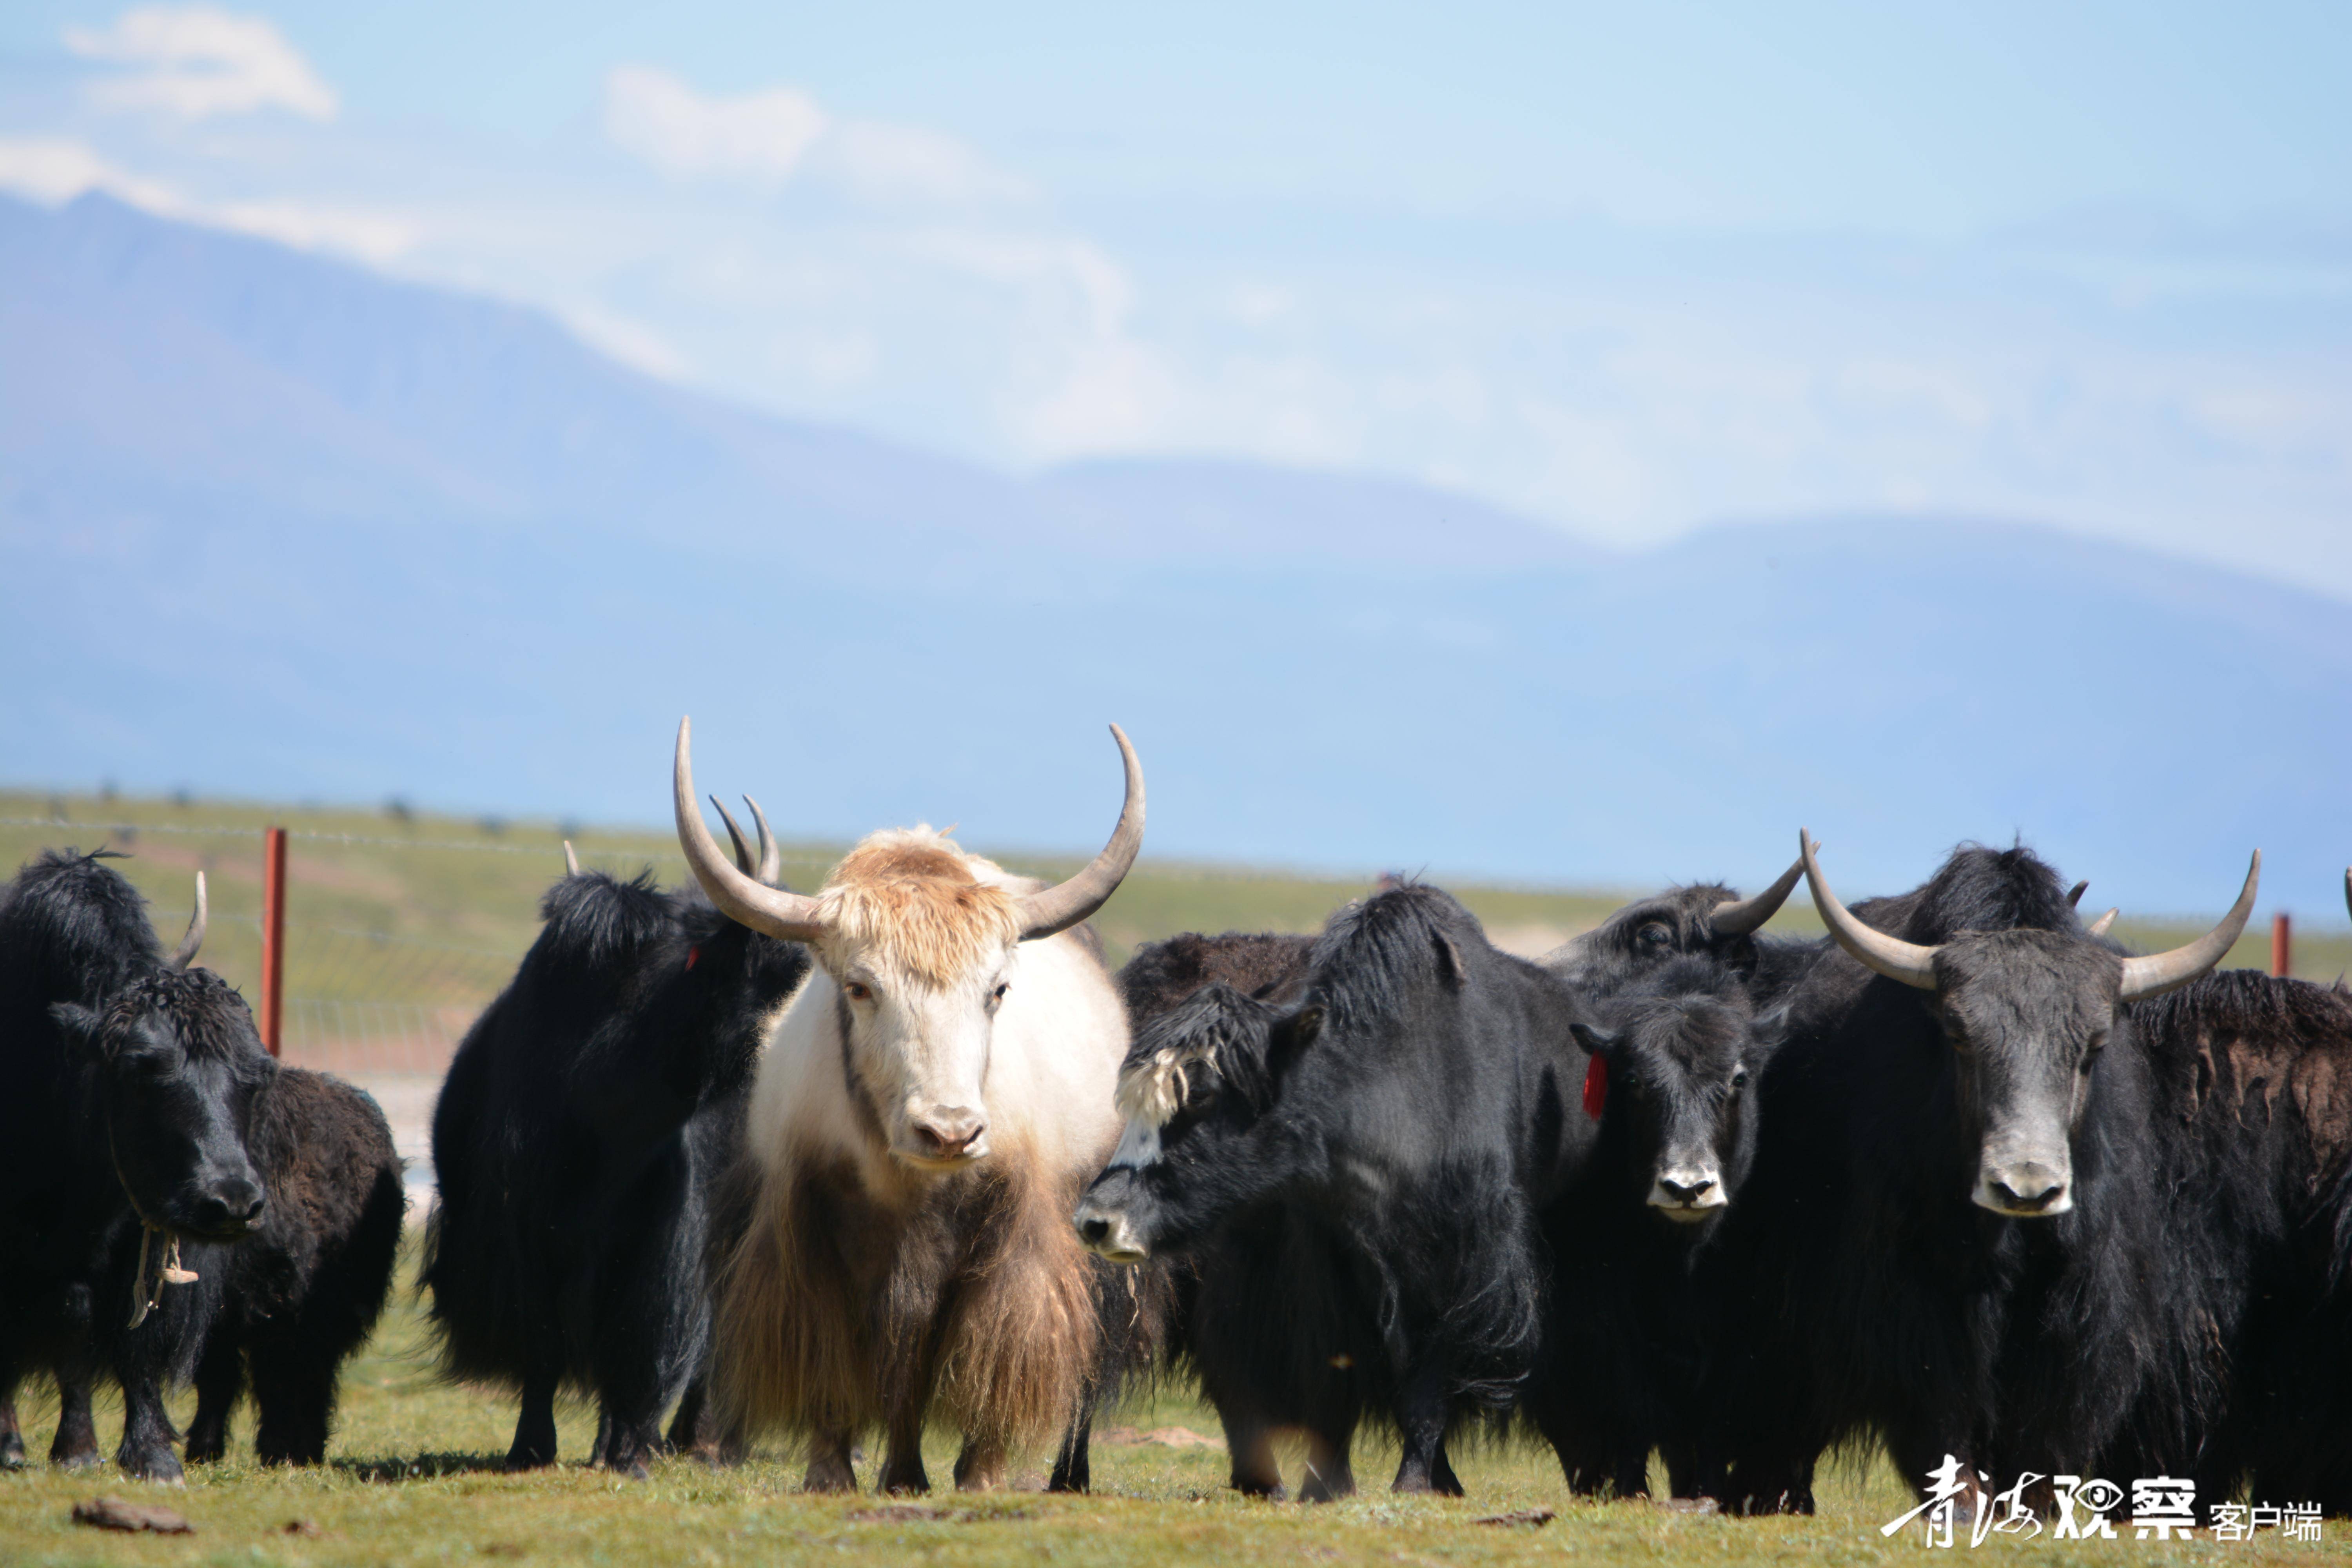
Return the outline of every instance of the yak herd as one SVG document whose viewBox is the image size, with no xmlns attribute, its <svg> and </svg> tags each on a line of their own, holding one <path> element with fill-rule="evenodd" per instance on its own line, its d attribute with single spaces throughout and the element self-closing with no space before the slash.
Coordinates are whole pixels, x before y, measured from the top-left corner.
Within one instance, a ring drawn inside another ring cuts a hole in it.
<svg viewBox="0 0 2352 1568">
<path fill-rule="evenodd" d="M 1052 1453 L 1052 1488 L 1085 1489 L 1093 1415 L 1124 1389 L 1187 1378 L 1218 1411 L 1237 1489 L 1282 1497 L 1276 1437 L 1304 1436 L 1301 1500 L 1346 1496 L 1360 1427 L 1394 1438 L 1399 1491 L 1461 1491 L 1449 1447 L 1517 1433 L 1549 1446 L 1577 1493 L 1645 1495 L 1656 1455 L 1673 1490 L 1738 1512 L 1810 1511 L 1823 1453 L 1876 1440 L 1916 1485 L 1948 1455 L 2003 1488 L 2096 1474 L 2194 1478 L 2201 1495 L 2352 1501 L 2352 992 L 2216 967 L 2252 911 L 2261 858 L 2221 924 L 2185 948 L 2133 955 L 2031 850 L 1963 846 L 1913 891 L 1845 906 L 1802 835 L 1797 864 L 1754 898 L 1706 882 L 1634 902 L 1538 962 L 1507 954 L 1440 889 L 1409 879 L 1335 911 L 1318 935 L 1183 935 L 1144 947 L 1114 976 L 1088 924 L 1140 849 L 1143 774 L 1123 732 L 1126 805 L 1102 854 L 1058 885 L 1015 878 L 928 827 L 874 834 L 812 896 L 785 889 L 765 817 L 723 850 L 703 820 L 683 725 L 673 768 L 677 830 L 695 880 L 678 891 L 572 868 L 544 898 L 542 933 L 456 1053 L 432 1125 L 437 1180 L 419 1280 L 450 1376 L 520 1394 L 510 1466 L 552 1463 L 560 1390 L 594 1397 L 593 1461 L 635 1476 L 667 1451 L 724 1461 L 767 1436 L 796 1444 L 810 1489 L 854 1489 L 869 1440 L 880 1490 L 924 1490 L 926 1427 L 953 1428 L 959 1488 L 1002 1486 L 1020 1455 Z M 194 1381 L 187 1459 L 218 1458 L 248 1384 L 264 1461 L 320 1459 L 341 1363 L 365 1340 L 390 1289 L 404 1199 L 384 1119 L 357 1090 L 270 1059 L 236 994 L 193 963 L 205 919 L 167 955 L 131 888 L 95 854 L 37 857 L 0 901 L 0 1468 L 26 1462 L 12 1394 L 45 1372 L 61 1394 L 53 1464 L 96 1460 L 89 1390 L 106 1377 L 124 1393 L 123 1468 L 159 1479 L 181 1473 L 162 1391 Z M 1813 941 L 1759 934 L 1801 879 L 1830 933 Z"/>
</svg>

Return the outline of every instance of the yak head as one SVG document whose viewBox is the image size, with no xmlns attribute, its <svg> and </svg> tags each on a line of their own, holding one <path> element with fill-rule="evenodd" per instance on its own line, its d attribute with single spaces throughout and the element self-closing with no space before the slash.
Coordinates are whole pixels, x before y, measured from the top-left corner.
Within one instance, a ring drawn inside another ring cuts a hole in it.
<svg viewBox="0 0 2352 1568">
<path fill-rule="evenodd" d="M 1781 1015 L 1758 1019 L 1742 987 L 1717 963 L 1688 958 L 1662 971 L 1638 987 L 1601 1003 L 1601 1023 L 1571 1025 L 1578 1042 L 1599 1059 L 1607 1082 L 1604 1117 L 1622 1125 L 1631 1164 L 1644 1184 L 1646 1204 L 1670 1220 L 1695 1224 L 1713 1217 L 1729 1205 L 1751 1163 L 1757 1137 L 1753 1084 L 1780 1035 Z"/>
<path fill-rule="evenodd" d="M 1676 888 L 1619 908 L 1594 928 L 1570 940 L 1543 957 L 1542 965 L 1586 993 L 1612 991 L 1686 954 L 1706 954 L 1741 969 L 1752 968 L 1757 955 L 1752 935 L 1779 910 L 1803 873 L 1799 862 L 1760 893 L 1743 900 L 1721 884 L 1708 883 Z"/>
<path fill-rule="evenodd" d="M 688 724 L 681 723 L 674 772 L 676 822 L 688 861 L 714 905 L 745 926 L 805 945 L 835 991 L 845 1072 L 892 1155 L 912 1167 L 936 1171 L 961 1168 L 989 1154 L 986 1086 L 994 1022 L 1015 975 L 1018 943 L 1054 935 L 1088 918 L 1116 889 L 1139 851 L 1144 818 L 1144 787 L 1139 764 L 1123 732 L 1112 726 L 1126 771 L 1126 804 L 1109 844 L 1083 871 L 1050 889 L 1015 884 L 993 866 L 927 828 L 876 834 L 856 847 L 813 898 L 769 886 L 730 863 L 700 816 L 691 773 Z"/>
<path fill-rule="evenodd" d="M 1149 1020 L 1138 1033 L 1119 1074 L 1116 1100 L 1126 1128 L 1110 1161 L 1085 1192 L 1073 1219 L 1084 1244 L 1113 1262 L 1140 1263 L 1151 1250 L 1142 1213 L 1150 1206 L 1150 1185 L 1157 1176 L 1214 1166 L 1214 1151 L 1225 1137 L 1245 1131 L 1266 1109 L 1274 1096 L 1268 1048 L 1284 1010 L 1216 981 Z"/>
<path fill-rule="evenodd" d="M 116 1174 L 138 1215 L 151 1226 L 210 1240 L 234 1240 L 259 1222 L 266 1202 L 263 1181 L 247 1142 L 261 1098 L 275 1079 L 276 1064 L 262 1048 L 247 1005 L 223 979 L 190 964 L 205 931 L 202 878 L 188 936 L 163 968 L 133 980 L 93 1007 L 61 1002 L 48 1010 L 59 1030 L 94 1062 L 101 1129 Z"/>
<path fill-rule="evenodd" d="M 1801 859 L 1818 909 L 1840 947 L 1877 973 L 1926 992 L 1952 1056 L 1958 1105 L 1979 1152 L 1970 1198 L 1986 1210 L 2021 1219 L 2057 1215 L 2074 1206 L 2072 1138 L 2088 1102 L 2095 1069 L 2125 1002 L 2152 997 L 2189 983 L 2217 964 L 2242 931 L 2255 899 L 2262 857 L 2256 850 L 2235 906 L 2215 929 L 2186 946 L 2152 955 L 2131 957 L 2097 940 L 2105 920 L 2086 930 L 2068 920 L 2063 929 L 1960 930 L 1932 945 L 1906 942 L 1864 923 L 1836 899 L 1820 872 L 1812 842 L 1801 833 Z"/>
</svg>

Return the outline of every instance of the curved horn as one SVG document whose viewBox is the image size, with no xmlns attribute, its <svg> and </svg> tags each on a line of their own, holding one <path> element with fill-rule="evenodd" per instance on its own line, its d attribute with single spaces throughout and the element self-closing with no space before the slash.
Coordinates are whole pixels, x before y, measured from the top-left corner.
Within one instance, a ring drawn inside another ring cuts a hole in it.
<svg viewBox="0 0 2352 1568">
<path fill-rule="evenodd" d="M 1145 816 L 1145 787 L 1139 763 L 1124 731 L 1115 722 L 1109 728 L 1121 753 L 1125 773 L 1125 799 L 1119 818 L 1107 847 L 1084 869 L 1062 883 L 1023 899 L 1024 941 L 1050 936 L 1087 919 L 1111 896 L 1134 863 L 1142 841 Z"/>
<path fill-rule="evenodd" d="M 1776 881 L 1758 895 L 1740 900 L 1729 900 L 1717 904 L 1710 914 L 1711 931 L 1717 936 L 1736 936 L 1750 934 L 1777 913 L 1805 872 L 1801 858 L 1793 863 Z"/>
<path fill-rule="evenodd" d="M 567 875 L 575 877 L 581 874 L 581 867 L 572 843 L 566 838 L 562 843 Z"/>
<path fill-rule="evenodd" d="M 2086 927 L 2087 935 L 2095 938 L 2105 936 L 2118 915 L 2120 909 L 2111 908 Z"/>
<path fill-rule="evenodd" d="M 754 875 L 759 881 L 771 887 L 781 887 L 782 854 L 780 842 L 774 837 L 763 813 L 755 799 L 747 795 L 743 797 L 753 818 L 757 834 L 758 861 Z"/>
<path fill-rule="evenodd" d="M 2242 890 L 2231 910 L 2215 928 L 2192 943 L 2160 953 L 2126 959 L 2119 1001 L 2130 1001 L 2149 998 L 2189 983 L 2218 963 L 2238 939 L 2248 921 L 2255 900 L 2261 865 L 2261 851 L 2254 850 Z"/>
<path fill-rule="evenodd" d="M 2068 891 L 2066 899 L 2070 908 L 2078 908 L 2081 900 L 2088 886 L 2087 880 L 2077 880 Z"/>
<path fill-rule="evenodd" d="M 717 795 L 713 794 L 709 797 L 713 806 L 720 816 L 729 834 L 737 868 L 747 876 L 753 875 L 756 863 L 752 852 L 739 826 Z"/>
<path fill-rule="evenodd" d="M 824 931 L 813 899 L 762 886 L 730 864 L 698 812 L 690 761 L 690 719 L 681 719 L 674 767 L 674 810 L 678 838 L 690 869 L 716 907 L 740 923 L 785 940 L 810 942 L 821 937 Z"/>
<path fill-rule="evenodd" d="M 194 903 L 191 920 L 183 939 L 167 960 L 169 966 L 175 970 L 185 970 L 197 954 L 205 937 L 208 921 L 208 906 L 205 875 L 201 869 L 195 873 Z"/>
<path fill-rule="evenodd" d="M 1924 990 L 1937 990 L 1934 959 L 1937 948 L 1912 943 L 1879 931 L 1859 921 L 1830 890 L 1815 859 L 1816 843 L 1801 828 L 1801 858 L 1818 912 L 1841 947 L 1858 961 L 1882 975 Z"/>
</svg>

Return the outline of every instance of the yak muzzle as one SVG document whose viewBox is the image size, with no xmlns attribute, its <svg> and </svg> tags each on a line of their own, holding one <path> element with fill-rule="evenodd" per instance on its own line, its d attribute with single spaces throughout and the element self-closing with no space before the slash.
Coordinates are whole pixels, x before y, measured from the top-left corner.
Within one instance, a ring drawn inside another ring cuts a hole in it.
<svg viewBox="0 0 2352 1568">
<path fill-rule="evenodd" d="M 1980 1207 L 2012 1217 L 2047 1217 L 2066 1212 L 2073 1206 L 2068 1171 L 2063 1164 L 2028 1158 L 1984 1165 L 1972 1197 Z"/>
<path fill-rule="evenodd" d="M 987 1155 L 986 1122 L 979 1113 L 958 1108 L 938 1107 L 924 1114 L 908 1118 L 908 1143 L 898 1152 L 911 1163 L 932 1168 L 948 1168 L 965 1164 Z"/>
<path fill-rule="evenodd" d="M 1133 1265 L 1148 1259 L 1150 1251 L 1127 1214 L 1122 1211 L 1101 1208 L 1089 1200 L 1080 1204 L 1072 1218 L 1083 1245 L 1111 1262 Z"/>
<path fill-rule="evenodd" d="M 1657 1173 L 1646 1202 L 1669 1218 L 1683 1223 L 1695 1223 L 1707 1218 L 1727 1205 L 1727 1197 L 1717 1171 L 1679 1166 Z"/>
</svg>

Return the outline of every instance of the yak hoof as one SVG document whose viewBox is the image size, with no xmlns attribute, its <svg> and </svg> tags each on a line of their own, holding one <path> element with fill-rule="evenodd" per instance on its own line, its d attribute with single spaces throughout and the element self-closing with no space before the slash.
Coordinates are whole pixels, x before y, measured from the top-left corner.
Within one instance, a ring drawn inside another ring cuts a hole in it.
<svg viewBox="0 0 2352 1568">
<path fill-rule="evenodd" d="M 856 1476 L 848 1462 L 836 1457 L 823 1460 L 812 1459 L 804 1475 L 802 1490 L 812 1493 L 851 1493 L 857 1489 Z"/>
<path fill-rule="evenodd" d="M 118 1455 L 118 1464 L 124 1473 L 132 1479 L 162 1484 L 182 1486 L 185 1484 L 184 1472 L 178 1458 L 166 1448 L 140 1454 L 127 1452 Z"/>
</svg>

